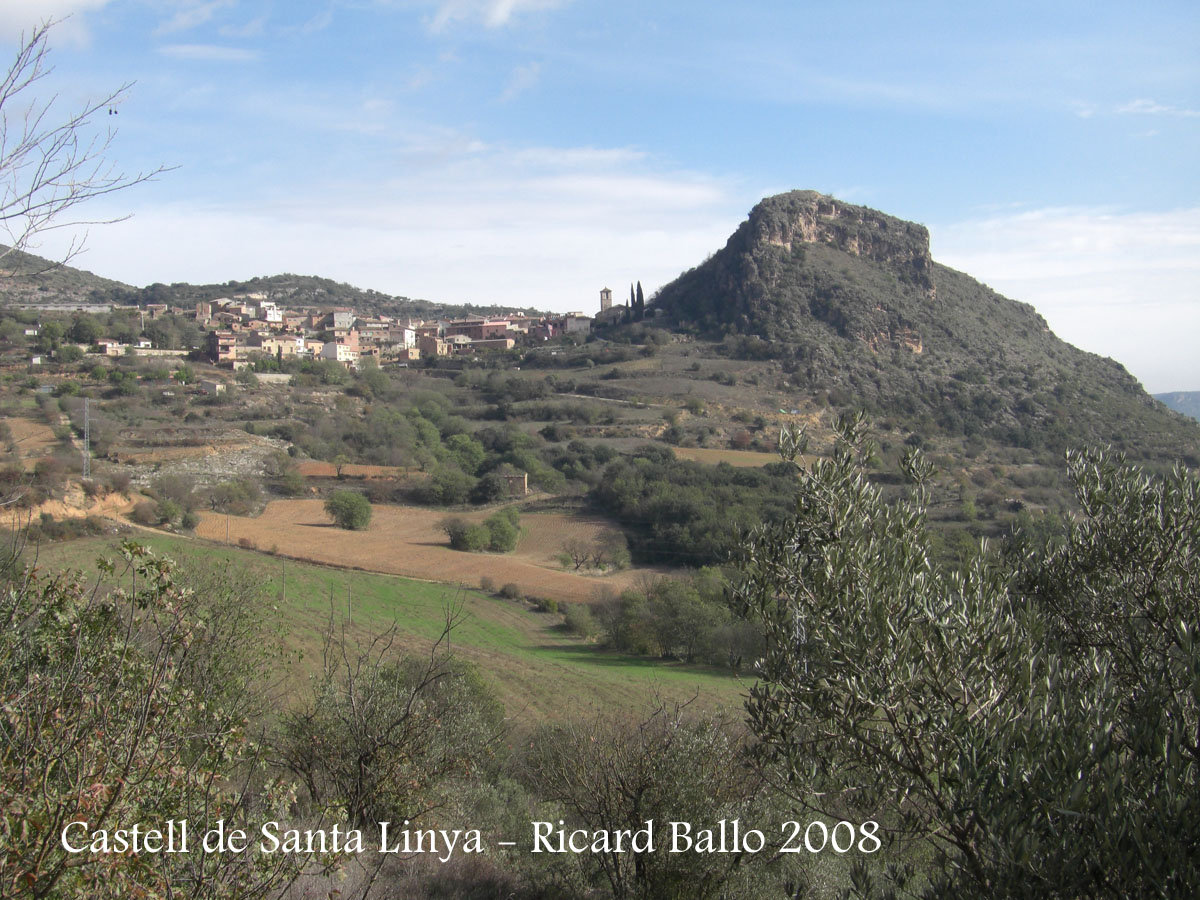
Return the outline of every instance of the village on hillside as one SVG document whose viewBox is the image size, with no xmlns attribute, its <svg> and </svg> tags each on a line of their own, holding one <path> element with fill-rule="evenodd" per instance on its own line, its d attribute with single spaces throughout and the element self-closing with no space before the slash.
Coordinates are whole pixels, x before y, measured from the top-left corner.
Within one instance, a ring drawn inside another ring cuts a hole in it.
<svg viewBox="0 0 1200 900">
<path fill-rule="evenodd" d="M 372 359 L 381 366 L 405 366 L 422 360 L 475 355 L 539 344 L 564 335 L 588 335 L 594 326 L 617 324 L 628 316 L 631 307 L 613 304 L 611 289 L 600 290 L 600 311 L 593 317 L 578 311 L 556 314 L 511 313 L 506 315 L 423 319 L 360 313 L 351 307 L 303 306 L 285 308 L 263 291 L 196 302 L 193 308 L 162 303 L 125 307 L 113 304 L 104 311 L 128 311 L 139 319 L 141 333 L 134 340 L 98 336 L 94 341 L 73 343 L 79 350 L 114 357 L 127 355 L 205 358 L 216 366 L 239 370 L 270 356 L 278 360 L 326 360 L 355 370 L 362 360 Z M 163 346 L 174 341 L 154 340 L 154 330 L 146 324 L 169 318 L 194 321 L 198 341 L 192 346 Z M 34 367 L 50 360 L 35 352 L 27 362 Z M 35 326 L 25 329 L 25 337 L 37 338 L 40 330 Z"/>
</svg>

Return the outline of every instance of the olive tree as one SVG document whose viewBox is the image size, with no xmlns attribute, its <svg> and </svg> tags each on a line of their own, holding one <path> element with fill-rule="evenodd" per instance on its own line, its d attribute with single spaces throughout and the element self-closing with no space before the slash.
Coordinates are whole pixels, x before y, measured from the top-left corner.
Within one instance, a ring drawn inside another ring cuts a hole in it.
<svg viewBox="0 0 1200 900">
<path fill-rule="evenodd" d="M 915 492 L 903 502 L 886 503 L 861 466 L 869 448 L 860 419 L 841 422 L 834 456 L 799 467 L 794 514 L 779 526 L 758 528 L 748 539 L 736 598 L 764 624 L 768 645 L 746 707 L 762 761 L 800 805 L 821 813 L 876 819 L 892 839 L 889 883 L 860 869 L 855 886 L 865 895 L 905 888 L 913 895 L 936 897 L 1079 897 L 1182 896 L 1200 880 L 1200 643 L 1200 480 L 1187 470 L 1153 478 L 1107 452 L 1070 453 L 1066 463 L 1082 512 L 1061 542 L 999 558 L 979 552 L 960 569 L 942 565 L 932 555 L 924 486 L 931 471 L 916 452 L 904 462 Z M 799 435 L 785 432 L 781 444 L 793 460 L 804 448 Z"/>
</svg>

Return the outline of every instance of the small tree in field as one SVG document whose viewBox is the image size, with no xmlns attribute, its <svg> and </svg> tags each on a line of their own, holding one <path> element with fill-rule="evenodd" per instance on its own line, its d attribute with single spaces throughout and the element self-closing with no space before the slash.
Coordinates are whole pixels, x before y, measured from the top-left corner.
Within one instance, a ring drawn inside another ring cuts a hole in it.
<svg viewBox="0 0 1200 900">
<path fill-rule="evenodd" d="M 365 530 L 368 526 L 371 518 L 372 510 L 371 505 L 367 498 L 358 492 L 347 490 L 333 492 L 326 500 L 324 506 L 326 513 L 330 515 L 338 527 L 350 530 Z"/>
</svg>

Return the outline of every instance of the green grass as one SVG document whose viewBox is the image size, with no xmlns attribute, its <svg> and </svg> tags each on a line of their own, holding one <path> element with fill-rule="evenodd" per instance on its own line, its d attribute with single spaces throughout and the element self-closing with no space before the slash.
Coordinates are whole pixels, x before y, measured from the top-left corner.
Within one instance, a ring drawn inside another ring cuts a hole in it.
<svg viewBox="0 0 1200 900">
<path fill-rule="evenodd" d="M 634 713 L 647 709 L 660 697 L 668 702 L 695 699 L 697 706 L 739 708 L 748 685 L 723 671 L 610 653 L 567 633 L 560 616 L 533 612 L 523 602 L 494 598 L 480 592 L 392 576 L 349 571 L 275 558 L 263 554 L 181 538 L 142 535 L 138 540 L 187 567 L 211 571 L 227 567 L 249 571 L 261 589 L 259 600 L 268 624 L 279 627 L 289 652 L 285 677 L 296 692 L 319 664 L 322 635 L 330 623 L 360 644 L 395 624 L 404 650 L 424 653 L 441 634 L 448 609 L 457 609 L 462 619 L 450 635 L 452 651 L 476 663 L 517 723 L 532 724 L 586 712 L 590 708 L 620 708 Z M 94 573 L 97 556 L 118 556 L 111 538 L 90 538 L 41 547 L 37 565 L 52 570 L 75 568 Z"/>
</svg>

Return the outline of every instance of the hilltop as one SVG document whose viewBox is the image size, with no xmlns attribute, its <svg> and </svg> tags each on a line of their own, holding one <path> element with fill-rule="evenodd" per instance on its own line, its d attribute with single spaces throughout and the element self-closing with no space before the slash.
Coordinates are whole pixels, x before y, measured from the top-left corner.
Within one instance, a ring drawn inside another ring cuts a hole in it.
<svg viewBox="0 0 1200 900">
<path fill-rule="evenodd" d="M 919 436 L 937 434 L 1057 452 L 1069 446 L 1115 444 L 1145 458 L 1167 460 L 1194 451 L 1199 436 L 1195 424 L 1159 405 L 1118 362 L 1077 349 L 1056 337 L 1032 306 L 1003 297 L 971 277 L 933 261 L 925 227 L 810 191 L 795 191 L 763 199 L 717 253 L 663 288 L 650 304 L 677 329 L 720 340 L 730 357 L 781 359 L 798 393 L 823 396 L 834 406 L 862 406 L 875 418 L 893 419 Z"/>
<path fill-rule="evenodd" d="M 353 307 L 362 314 L 428 318 L 441 316 L 494 315 L 511 311 L 511 307 L 484 305 L 456 305 L 383 293 L 318 276 L 287 273 L 199 285 L 181 282 L 136 287 L 28 253 L 13 251 L 0 258 L 0 302 L 30 305 L 81 305 L 112 304 L 126 306 L 144 306 L 150 304 L 191 307 L 197 302 L 227 297 L 261 297 L 289 307 Z"/>
</svg>

